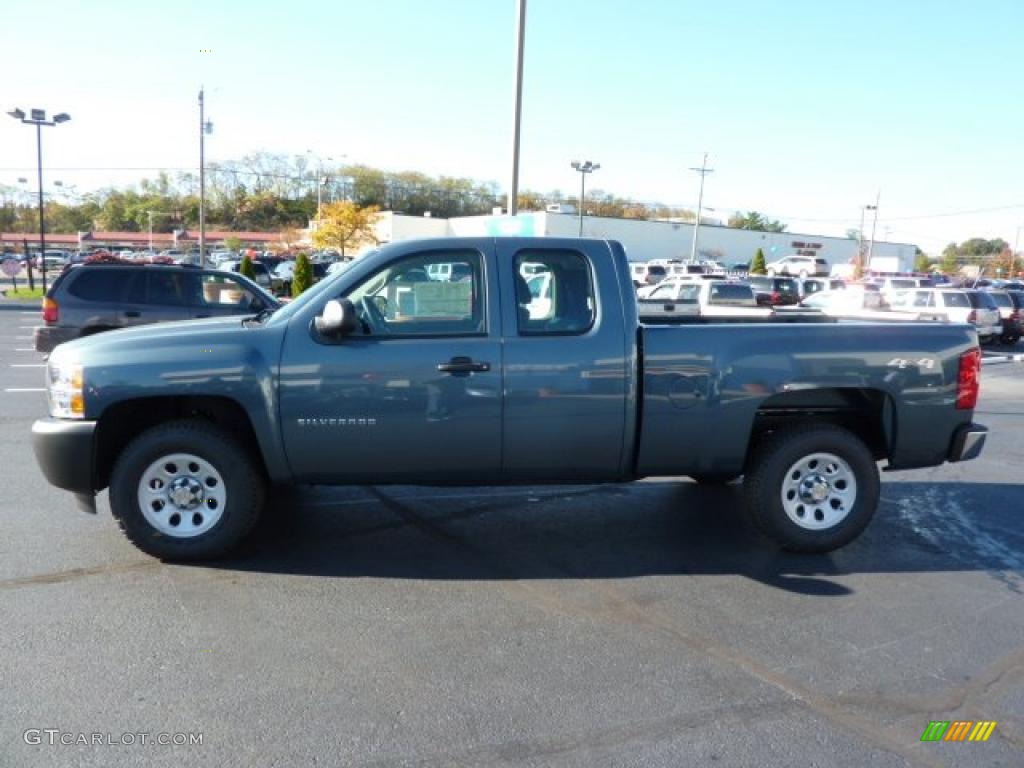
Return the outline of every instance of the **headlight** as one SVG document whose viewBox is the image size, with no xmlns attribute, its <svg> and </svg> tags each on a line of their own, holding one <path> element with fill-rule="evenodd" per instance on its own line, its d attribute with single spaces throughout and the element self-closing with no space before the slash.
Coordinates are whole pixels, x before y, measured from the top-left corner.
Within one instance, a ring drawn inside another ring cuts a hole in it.
<svg viewBox="0 0 1024 768">
<path fill-rule="evenodd" d="M 82 419 L 85 413 L 84 402 L 84 374 L 82 365 L 51 361 L 47 368 L 47 393 L 50 415 L 56 418 Z"/>
</svg>

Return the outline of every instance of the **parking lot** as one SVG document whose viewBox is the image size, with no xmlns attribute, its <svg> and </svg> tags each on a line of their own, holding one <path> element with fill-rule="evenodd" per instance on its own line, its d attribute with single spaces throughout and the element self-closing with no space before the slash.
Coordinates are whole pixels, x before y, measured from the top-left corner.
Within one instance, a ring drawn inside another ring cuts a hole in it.
<svg viewBox="0 0 1024 768">
<path fill-rule="evenodd" d="M 1024 526 L 1024 365 L 988 350 L 977 420 L 993 430 L 980 460 L 884 477 L 880 512 L 864 536 L 838 552 L 820 556 L 788 556 L 758 537 L 741 514 L 737 487 L 703 488 L 681 477 L 627 485 L 456 489 L 395 487 L 309 488 L 276 497 L 269 515 L 240 556 L 212 566 L 168 566 L 141 554 L 121 536 L 102 497 L 98 519 L 76 511 L 70 496 L 45 484 L 30 453 L 29 425 L 45 411 L 42 358 L 30 349 L 37 310 L 0 310 L 0 461 L 7 483 L 0 504 L 0 659 L 0 766 L 218 765 L 441 765 L 592 766 L 779 765 L 1020 765 L 1024 742 Z M 995 732 L 985 743 L 922 743 L 921 734 L 933 720 L 997 721 Z M 102 744 L 26 743 L 29 729 L 104 736 Z M 201 745 L 111 744 L 139 734 L 201 734 Z"/>
</svg>

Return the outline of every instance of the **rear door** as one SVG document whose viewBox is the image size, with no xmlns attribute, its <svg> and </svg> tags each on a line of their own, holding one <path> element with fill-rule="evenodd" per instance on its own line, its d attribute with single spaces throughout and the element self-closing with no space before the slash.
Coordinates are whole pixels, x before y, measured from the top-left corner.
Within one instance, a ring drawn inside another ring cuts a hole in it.
<svg viewBox="0 0 1024 768">
<path fill-rule="evenodd" d="M 626 422 L 626 399 L 631 380 L 623 329 L 625 323 L 622 296 L 612 268 L 612 253 L 600 253 L 605 270 L 599 274 L 587 253 L 573 245 L 538 248 L 499 238 L 496 242 L 498 262 L 501 266 L 505 364 L 503 429 L 501 438 L 504 476 L 507 481 L 590 481 L 619 478 Z M 526 275 L 549 274 L 551 302 L 541 311 L 532 301 Z M 598 282 L 597 274 L 609 276 Z"/>
<path fill-rule="evenodd" d="M 189 319 L 190 315 L 190 291 L 194 289 L 192 278 L 183 268 L 156 268 L 142 267 L 134 275 L 118 313 L 118 325 L 128 326 Z"/>
</svg>

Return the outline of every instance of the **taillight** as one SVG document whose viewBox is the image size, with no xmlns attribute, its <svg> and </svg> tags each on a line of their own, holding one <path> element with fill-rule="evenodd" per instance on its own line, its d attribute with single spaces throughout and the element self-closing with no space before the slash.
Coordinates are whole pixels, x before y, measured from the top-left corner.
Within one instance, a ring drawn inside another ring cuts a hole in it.
<svg viewBox="0 0 1024 768">
<path fill-rule="evenodd" d="M 1009 316 L 1009 320 L 1014 323 L 1020 323 L 1020 312 L 1018 309 L 1014 309 Z"/>
<path fill-rule="evenodd" d="M 58 323 L 59 314 L 58 305 L 56 301 L 50 298 L 44 298 L 43 303 L 43 321 L 49 324 Z"/>
<path fill-rule="evenodd" d="M 976 310 L 971 310 L 967 318 L 967 322 L 971 324 L 977 324 L 978 315 Z"/>
<path fill-rule="evenodd" d="M 772 304 L 776 304 L 780 303 L 781 299 L 781 294 L 777 291 L 773 291 L 771 295 L 771 299 L 770 300 Z"/>
<path fill-rule="evenodd" d="M 956 410 L 973 410 L 976 406 L 979 394 L 980 384 L 981 351 L 976 347 L 960 355 L 959 362 L 957 388 Z"/>
</svg>

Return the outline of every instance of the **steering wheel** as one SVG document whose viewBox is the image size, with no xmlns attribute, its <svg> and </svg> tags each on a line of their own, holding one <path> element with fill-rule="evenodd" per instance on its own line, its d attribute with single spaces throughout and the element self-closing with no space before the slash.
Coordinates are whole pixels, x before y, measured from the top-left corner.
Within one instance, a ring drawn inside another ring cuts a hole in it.
<svg viewBox="0 0 1024 768">
<path fill-rule="evenodd" d="M 364 296 L 359 303 L 363 314 L 370 328 L 371 333 L 378 335 L 387 332 L 387 323 L 383 312 L 379 304 L 371 296 Z"/>
</svg>

